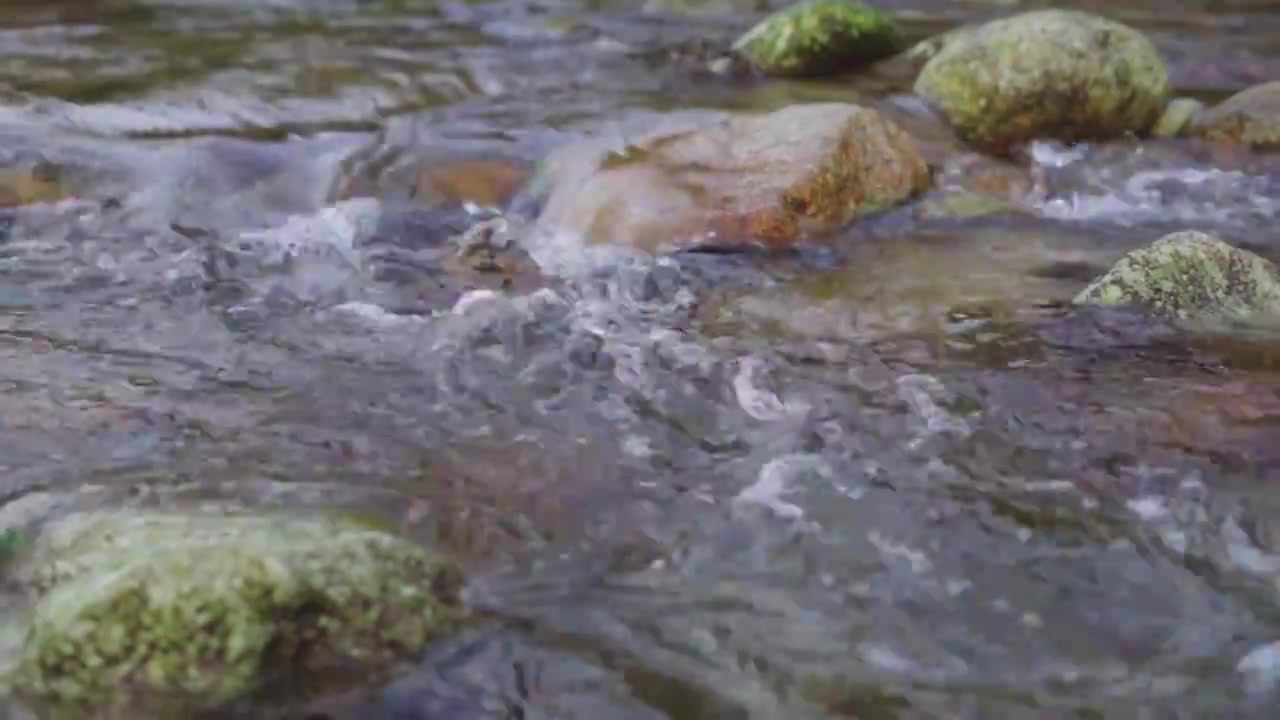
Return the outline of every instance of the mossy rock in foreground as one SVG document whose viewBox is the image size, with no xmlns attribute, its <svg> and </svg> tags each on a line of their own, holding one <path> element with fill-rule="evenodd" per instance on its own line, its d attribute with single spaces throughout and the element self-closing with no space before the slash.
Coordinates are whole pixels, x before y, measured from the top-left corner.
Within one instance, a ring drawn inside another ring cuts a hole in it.
<svg viewBox="0 0 1280 720">
<path fill-rule="evenodd" d="M 30 587 L 35 603 L 32 620 L 16 670 L 10 680 L 14 694 L 55 717 L 86 717 L 89 710 L 177 717 L 317 677 L 345 676 L 353 680 L 416 654 L 462 619 L 459 596 L 463 576 L 457 566 L 407 541 L 350 520 L 290 515 L 196 514 L 115 511 L 74 514 L 46 528 L 21 574 Z"/>
<path fill-rule="evenodd" d="M 1178 321 L 1251 320 L 1265 316 L 1280 319 L 1280 268 L 1256 254 L 1234 247 L 1211 235 L 1195 231 L 1184 231 L 1165 236 L 1151 245 L 1128 254 L 1076 296 L 1076 304 L 1125 305 L 1141 306 L 1157 317 Z"/>
<path fill-rule="evenodd" d="M 1162 113 L 1168 89 L 1167 71 L 1159 52 L 1141 33 L 1120 23 L 1080 11 L 1039 10 L 991 22 L 951 35 L 919 73 L 913 90 L 935 106 L 964 140 L 990 152 L 1004 153 L 1017 145 L 1038 139 L 1073 141 L 1110 139 L 1130 133 L 1145 134 Z"/>
<path fill-rule="evenodd" d="M 733 48 L 747 56 L 761 73 L 777 76 L 819 76 L 843 72 L 891 55 L 901 48 L 900 36 L 891 18 L 874 8 L 853 0 L 809 0 L 769 16 L 735 42 Z"/>
</svg>

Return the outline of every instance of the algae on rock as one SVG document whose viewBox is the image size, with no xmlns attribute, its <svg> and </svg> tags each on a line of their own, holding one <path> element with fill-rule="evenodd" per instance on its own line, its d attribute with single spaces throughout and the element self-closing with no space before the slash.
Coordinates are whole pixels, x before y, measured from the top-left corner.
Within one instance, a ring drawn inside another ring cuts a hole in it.
<svg viewBox="0 0 1280 720">
<path fill-rule="evenodd" d="M 15 696 L 69 717 L 91 706 L 124 710 L 166 708 L 168 713 L 213 708 L 316 674 L 337 673 L 353 678 L 364 672 L 377 672 L 419 652 L 463 617 L 458 598 L 462 577 L 457 566 L 409 542 L 346 519 L 290 515 L 202 514 L 108 511 L 73 514 L 51 525 L 37 540 L 21 576 L 34 596 L 33 618 L 11 682 Z"/>
<path fill-rule="evenodd" d="M 808 0 L 776 13 L 763 20 L 736 41 L 733 48 L 746 55 L 763 74 L 779 76 L 817 76 L 844 72 L 891 55 L 900 49 L 900 37 L 893 21 L 879 10 L 855 0 Z"/>
<path fill-rule="evenodd" d="M 1070 141 L 1104 139 L 1148 131 L 1163 110 L 1168 88 L 1167 70 L 1158 51 L 1141 33 L 1117 22 L 1079 11 L 1041 9 L 990 22 L 952 35 L 923 67 L 913 89 L 939 109 L 963 139 L 983 149 L 1000 153 L 1037 138 Z"/>
<path fill-rule="evenodd" d="M 1247 320 L 1265 316 L 1280 318 L 1280 268 L 1256 254 L 1230 245 L 1211 235 L 1194 230 L 1169 234 L 1149 246 L 1131 252 L 1077 295 L 1073 301 L 1077 304 L 1125 305 L 1141 306 L 1156 316 L 1177 321 Z"/>
</svg>

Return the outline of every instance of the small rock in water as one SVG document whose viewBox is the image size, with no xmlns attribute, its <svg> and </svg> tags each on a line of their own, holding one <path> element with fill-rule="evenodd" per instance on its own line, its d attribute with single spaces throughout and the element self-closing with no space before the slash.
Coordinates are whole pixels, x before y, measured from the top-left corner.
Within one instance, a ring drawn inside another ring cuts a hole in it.
<svg viewBox="0 0 1280 720">
<path fill-rule="evenodd" d="M 1243 657 L 1238 663 L 1236 668 L 1244 677 L 1244 683 L 1246 690 L 1252 693 L 1263 693 L 1274 689 L 1280 682 L 1280 642 L 1275 642 L 1256 648 Z"/>
<path fill-rule="evenodd" d="M 17 206 L 45 202 L 54 202 L 68 197 L 70 191 L 60 183 L 55 170 L 38 165 L 37 167 L 22 169 L 18 168 L 0 169 L 0 208 Z"/>
<path fill-rule="evenodd" d="M 975 25 L 963 25 L 937 35 L 929 37 L 918 42 L 897 56 L 918 70 L 944 49 L 951 41 L 965 33 L 970 32 L 974 29 Z"/>
<path fill-rule="evenodd" d="M 201 514 L 119 511 L 73 514 L 44 529 L 21 573 L 35 601 L 32 621 L 12 680 L 15 694 L 37 706 L 82 717 L 92 708 L 136 716 L 162 712 L 208 709 L 305 678 L 335 673 L 359 683 L 360 672 L 375 672 L 419 652 L 463 618 L 458 599 L 463 576 L 456 565 L 413 544 L 354 521 L 334 518 L 206 512 Z"/>
<path fill-rule="evenodd" d="M 762 73 L 778 76 L 818 76 L 844 72 L 893 54 L 900 48 L 900 37 L 893 21 L 879 10 L 855 0 L 808 0 L 770 16 L 758 24 L 735 42 L 734 48 L 744 53 Z"/>
<path fill-rule="evenodd" d="M 677 67 L 697 75 L 706 74 L 717 77 L 735 79 L 749 79 L 758 76 L 758 70 L 748 55 L 737 48 L 727 47 L 702 39 L 695 39 L 664 51 L 668 59 Z"/>
<path fill-rule="evenodd" d="M 1267 150 L 1280 149 L 1280 80 L 1252 87 L 1234 95 L 1220 104 L 1200 113 L 1188 129 L 1188 134 L 1214 141 L 1245 144 L 1258 149 Z"/>
<path fill-rule="evenodd" d="M 794 106 L 763 115 L 733 116 L 686 129 L 653 133 L 619 150 L 601 141 L 570 146 L 549 158 L 545 166 L 551 189 L 538 223 L 544 228 L 591 244 L 612 243 L 649 250 L 683 246 L 736 246 L 756 242 L 778 249 L 830 232 L 863 215 L 900 204 L 926 189 L 932 180 L 929 169 L 904 131 L 874 110 L 850 104 L 818 103 Z"/>
<path fill-rule="evenodd" d="M 1184 231 L 1166 236 L 1147 247 L 1131 252 L 1074 298 L 1075 304 L 1136 305 L 1161 318 L 1184 321 L 1196 321 L 1216 319 L 1242 320 L 1265 316 L 1280 317 L 1280 268 L 1251 252 L 1234 247 L 1211 235 L 1195 231 Z"/>
<path fill-rule="evenodd" d="M 1181 134 L 1193 123 L 1197 116 L 1205 107 L 1203 103 L 1193 98 L 1175 98 L 1167 104 L 1163 113 L 1152 130 L 1152 135 L 1158 137 L 1175 137 Z"/>
<path fill-rule="evenodd" d="M 490 275 L 501 279 L 505 286 L 514 286 L 519 280 L 519 285 L 526 289 L 538 283 L 538 269 L 533 261 L 515 242 L 519 218 L 499 215 L 479 222 L 451 239 L 455 249 L 454 258 L 444 264 L 446 268 Z"/>
<path fill-rule="evenodd" d="M 429 202 L 449 204 L 454 203 L 472 203 L 484 207 L 503 208 L 510 202 L 530 175 L 530 169 L 515 163 L 499 160 L 472 159 L 445 163 L 423 171 L 418 176 L 415 187 L 415 195 Z"/>
<path fill-rule="evenodd" d="M 1148 131 L 1163 109 L 1168 86 L 1167 71 L 1159 52 L 1142 34 L 1120 23 L 1079 11 L 1042 10 L 993 21 L 950 37 L 922 69 L 913 89 L 940 109 L 962 139 L 997 154 L 1034 139 L 1081 140 L 1104 139 Z"/>
</svg>

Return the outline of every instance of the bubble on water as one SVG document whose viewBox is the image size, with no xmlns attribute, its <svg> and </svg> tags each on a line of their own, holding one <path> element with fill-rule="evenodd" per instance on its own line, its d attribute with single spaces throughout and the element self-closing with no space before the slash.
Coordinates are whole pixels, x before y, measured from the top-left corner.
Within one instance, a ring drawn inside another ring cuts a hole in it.
<svg viewBox="0 0 1280 720">
<path fill-rule="evenodd" d="M 800 414 L 805 408 L 795 404 L 789 404 L 774 391 L 764 386 L 766 365 L 759 357 L 743 357 L 738 362 L 738 371 L 733 380 L 733 387 L 739 406 L 749 415 L 757 420 L 768 421 L 780 420 Z"/>
<path fill-rule="evenodd" d="M 1169 509 L 1164 498 L 1157 496 L 1151 495 L 1132 499 L 1127 502 L 1127 507 L 1144 521 L 1152 521 L 1162 519 L 1169 515 Z"/>
<path fill-rule="evenodd" d="M 262 274 L 262 280 L 268 284 L 263 290 L 282 289 L 303 302 L 312 302 L 331 296 L 360 281 L 363 272 L 361 259 L 356 249 L 361 239 L 373 234 L 380 212 L 380 204 L 371 198 L 341 202 L 309 215 L 292 215 L 282 224 L 265 229 L 246 230 L 222 250 Z"/>
<path fill-rule="evenodd" d="M 501 295 L 493 290 L 480 289 L 467 292 L 459 297 L 451 309 L 451 314 L 457 316 L 466 316 L 473 308 L 480 307 L 493 302 L 499 302 L 503 299 Z"/>
<path fill-rule="evenodd" d="M 1032 172 L 1037 178 L 1037 191 L 1031 199 L 1045 217 L 1074 221 L 1103 221 L 1129 226 L 1151 223 L 1183 223 L 1196 225 L 1239 226 L 1266 223 L 1280 208 L 1277 190 L 1278 178 L 1265 169 L 1245 171 L 1216 167 L 1179 146 L 1133 147 L 1121 144 L 1082 145 L 1070 150 L 1051 143 L 1036 143 L 1031 150 Z"/>
<path fill-rule="evenodd" d="M 1257 576 L 1268 577 L 1280 574 L 1280 558 L 1257 547 L 1233 517 L 1226 517 L 1221 526 L 1221 535 L 1226 545 L 1227 560 L 1234 567 Z"/>
<path fill-rule="evenodd" d="M 1036 165 L 1048 168 L 1062 168 L 1082 160 L 1086 157 L 1084 147 L 1070 148 L 1057 143 L 1038 141 L 1031 144 L 1030 149 L 1031 160 Z"/>
<path fill-rule="evenodd" d="M 389 312 L 376 304 L 360 301 L 350 301 L 331 308 L 330 313 L 355 319 L 363 322 L 377 329 L 387 329 L 401 327 L 407 324 L 421 324 L 424 319 L 418 316 L 402 315 Z"/>
<path fill-rule="evenodd" d="M 889 646 L 879 643 L 861 643 L 858 648 L 859 657 L 877 669 L 894 673 L 911 673 L 917 669 L 917 665 L 910 659 L 902 655 Z"/>
<path fill-rule="evenodd" d="M 1273 216 L 1280 207 L 1274 196 L 1273 183 L 1267 178 L 1234 171 L 1186 169 L 1140 171 L 1125 180 L 1092 192 L 1074 192 L 1047 200 L 1040 209 L 1047 217 L 1071 220 L 1102 220 L 1131 224 L 1155 221 L 1212 222 L 1231 224 Z"/>
<path fill-rule="evenodd" d="M 897 378 L 897 394 L 900 399 L 907 403 L 916 416 L 924 420 L 925 435 L 954 434 L 964 438 L 973 432 L 967 423 L 949 413 L 939 404 L 939 400 L 946 401 L 946 387 L 937 378 L 922 374 L 908 374 Z M 919 438 L 912 444 L 918 444 Z"/>
<path fill-rule="evenodd" d="M 905 561 L 912 572 L 916 574 L 924 574 L 932 571 L 934 566 L 928 555 L 921 551 L 904 544 L 896 542 L 886 537 L 877 531 L 870 531 L 867 536 L 868 540 L 880 553 L 886 564 L 895 561 Z"/>
<path fill-rule="evenodd" d="M 1248 653 L 1237 663 L 1236 670 L 1243 675 L 1243 683 L 1247 692 L 1251 694 L 1260 694 L 1274 690 L 1280 682 L 1280 640 L 1257 647 Z"/>
<path fill-rule="evenodd" d="M 735 507 L 756 506 L 765 508 L 781 517 L 789 519 L 799 519 L 805 516 L 803 509 L 798 505 L 785 501 L 785 497 L 794 491 L 797 484 L 808 478 L 816 477 L 825 481 L 830 481 L 831 471 L 826 462 L 817 455 L 807 454 L 795 454 L 772 459 L 761 468 L 755 482 L 741 491 L 733 500 Z"/>
</svg>

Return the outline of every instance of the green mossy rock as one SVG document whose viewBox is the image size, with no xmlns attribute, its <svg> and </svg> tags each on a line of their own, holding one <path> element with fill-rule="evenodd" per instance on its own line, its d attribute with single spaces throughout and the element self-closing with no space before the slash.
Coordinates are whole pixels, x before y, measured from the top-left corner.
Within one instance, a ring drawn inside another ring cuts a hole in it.
<svg viewBox="0 0 1280 720">
<path fill-rule="evenodd" d="M 1076 304 L 1133 305 L 1144 307 L 1155 316 L 1178 321 L 1246 320 L 1262 316 L 1280 317 L 1280 270 L 1273 263 L 1250 252 L 1232 246 L 1211 235 L 1194 231 L 1184 231 L 1165 236 L 1149 246 L 1130 253 L 1075 297 Z"/>
<path fill-rule="evenodd" d="M 988 151 L 1003 153 L 1020 144 L 1037 139 L 1072 141 L 1104 139 L 1148 131 L 1163 111 L 1168 85 L 1166 66 L 1155 47 L 1140 33 L 1119 23 L 1083 12 L 1063 10 L 1041 10 L 992 21 L 949 38 L 920 72 L 913 89 L 933 104 L 965 141 Z"/>
<path fill-rule="evenodd" d="M 851 0 L 809 0 L 772 15 L 759 23 L 735 42 L 733 48 L 746 55 L 762 73 L 777 76 L 819 76 L 844 72 L 893 54 L 900 49 L 900 37 L 891 19 L 873 7 Z"/>
<path fill-rule="evenodd" d="M 1257 149 L 1268 150 L 1280 150 L 1280 80 L 1252 87 L 1236 94 L 1221 103 L 1201 113 L 1189 129 L 1187 134 L 1215 141 L 1247 144 Z"/>
<path fill-rule="evenodd" d="M 463 615 L 457 600 L 463 576 L 457 566 L 406 541 L 351 520 L 290 515 L 194 514 L 119 511 L 76 514 L 54 523 L 38 538 L 22 573 L 35 602 L 31 626 L 10 682 L 15 694 L 54 717 L 86 717 L 88 708 L 166 716 L 207 709 L 309 678 L 335 673 L 354 679 L 422 651 L 427 643 L 450 630 Z"/>
</svg>

